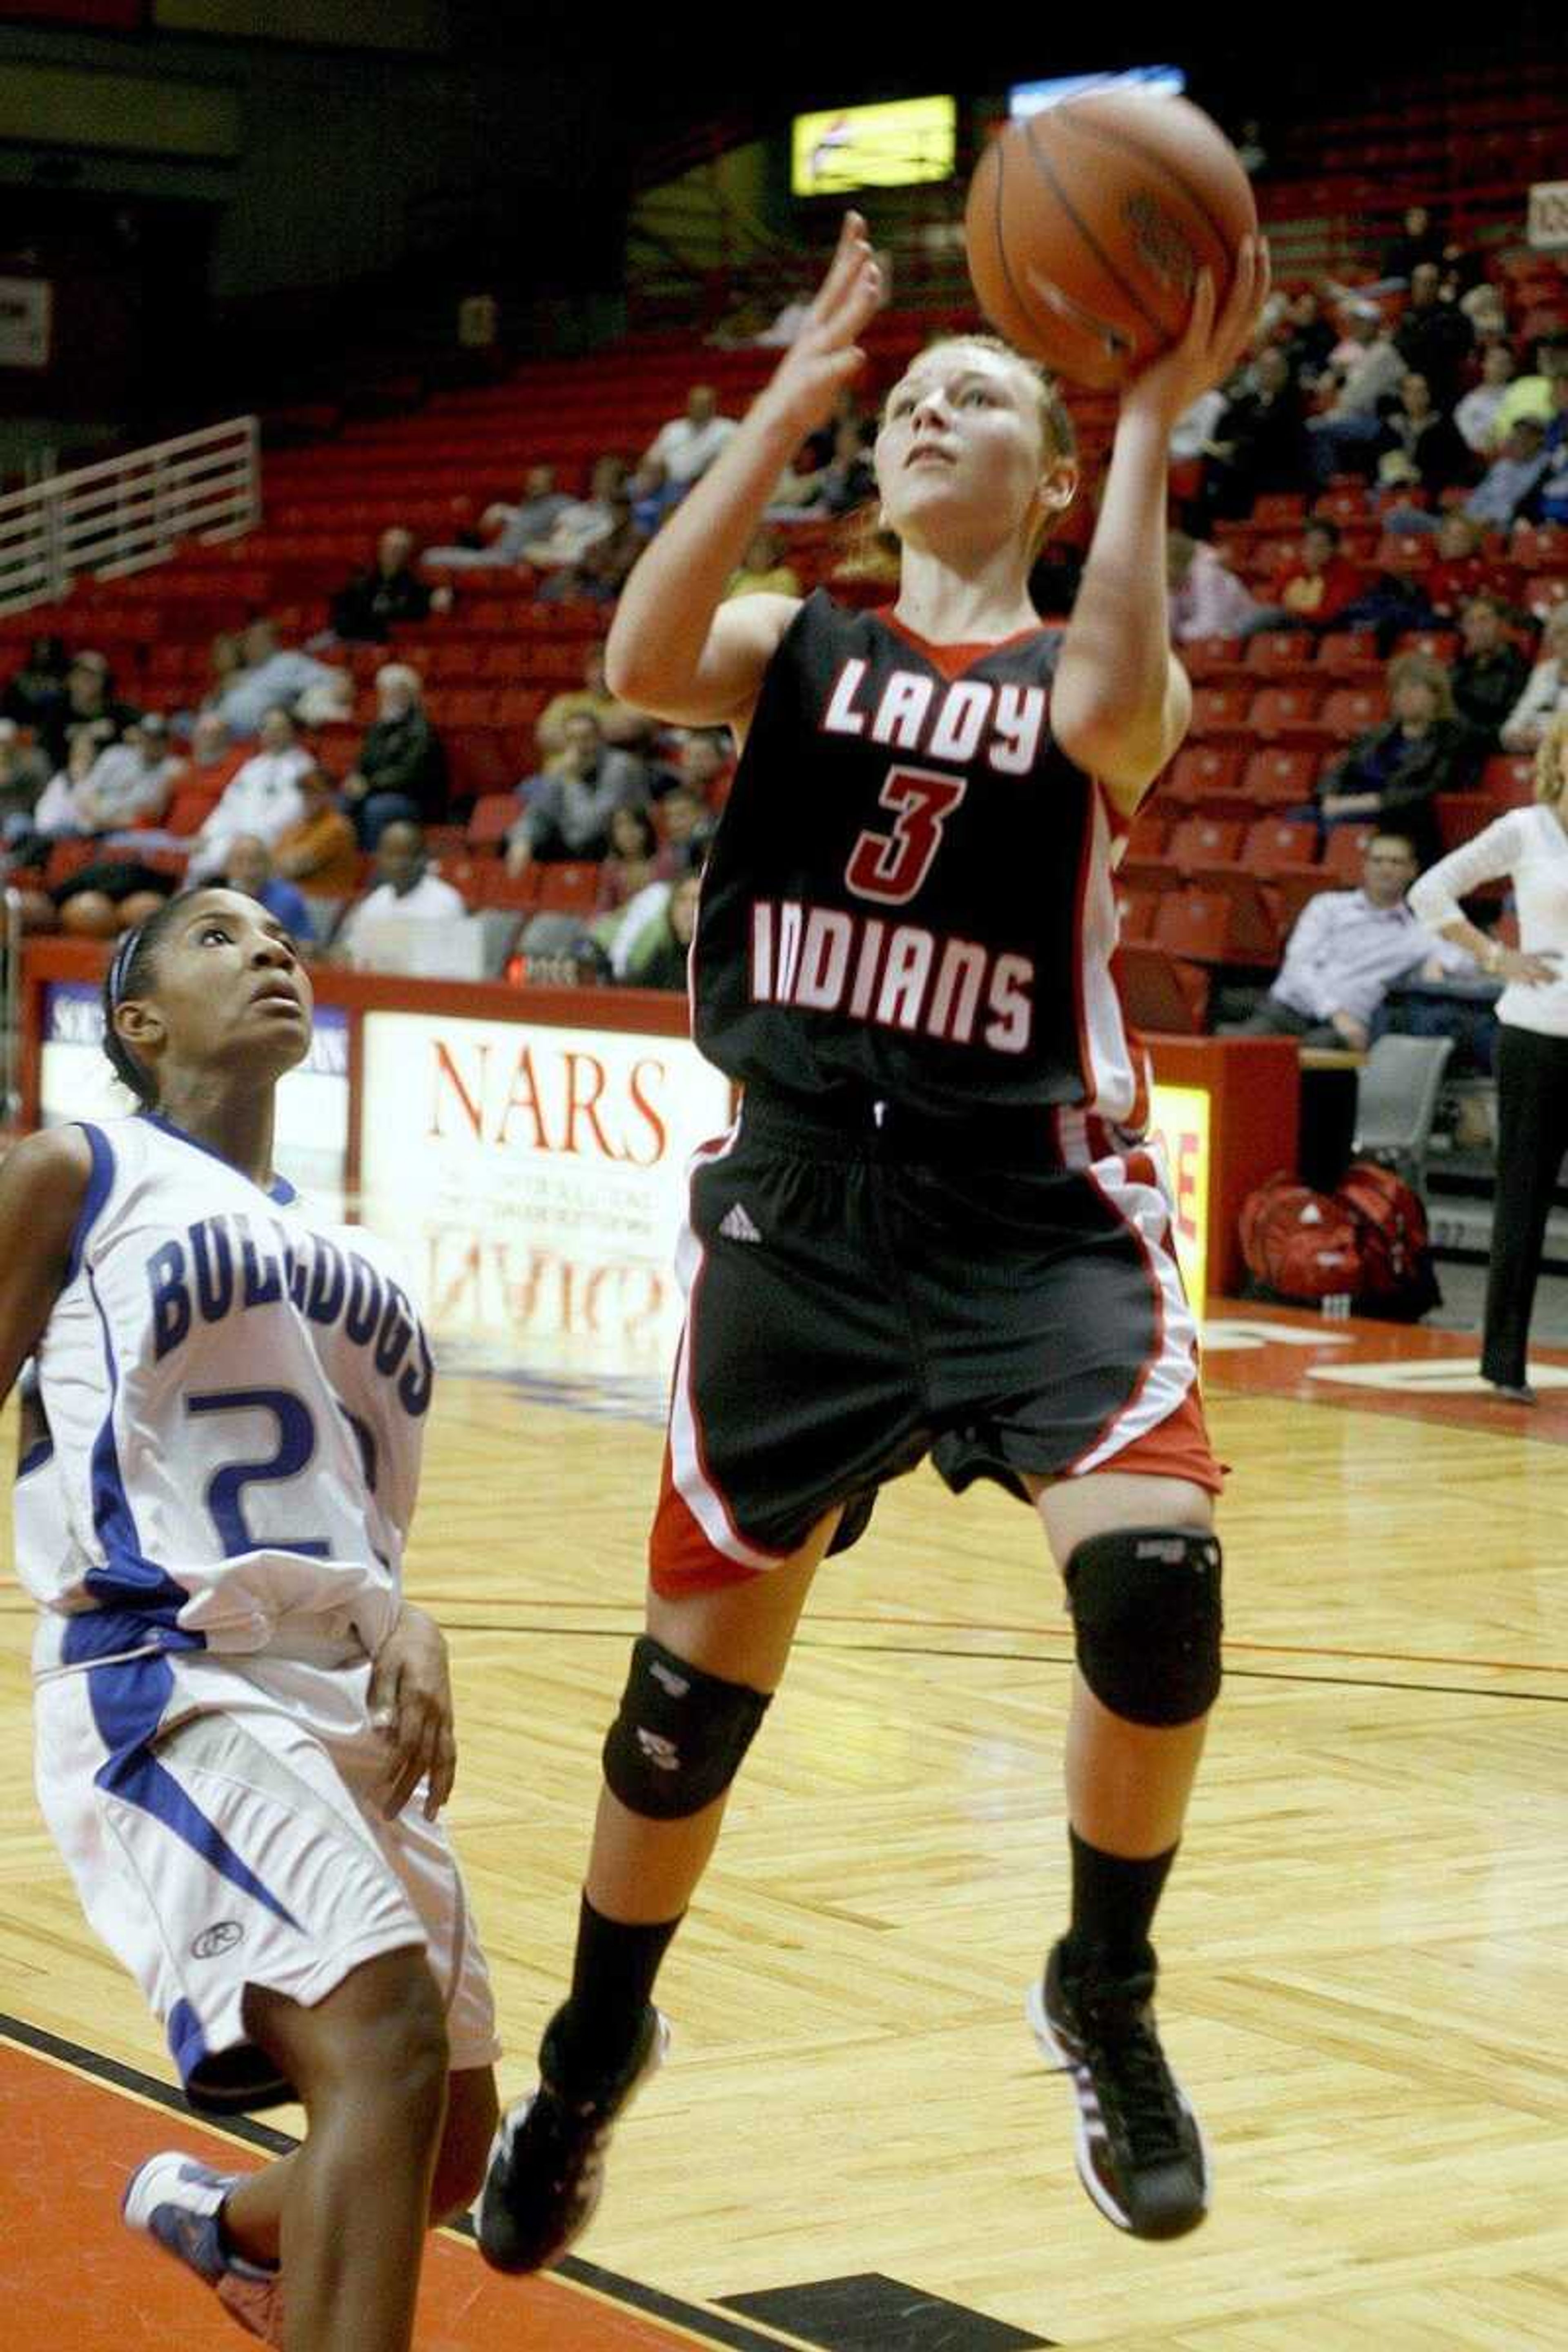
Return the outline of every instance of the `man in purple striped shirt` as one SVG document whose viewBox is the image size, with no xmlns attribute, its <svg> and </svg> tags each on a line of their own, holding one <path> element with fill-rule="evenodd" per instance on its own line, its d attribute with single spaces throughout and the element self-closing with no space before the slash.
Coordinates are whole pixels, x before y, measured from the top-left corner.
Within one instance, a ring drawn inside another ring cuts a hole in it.
<svg viewBox="0 0 1568 2352">
<path fill-rule="evenodd" d="M 1373 1022 L 1390 987 L 1409 974 L 1435 980 L 1472 965 L 1468 955 L 1425 929 L 1405 904 L 1405 894 L 1419 871 L 1414 847 L 1404 835 L 1379 830 L 1366 844 L 1362 887 L 1354 890 L 1321 892 L 1306 903 L 1291 933 L 1279 974 L 1252 1015 L 1229 1034 L 1290 1034 L 1308 1045 L 1364 1050 L 1369 1045 Z"/>
</svg>

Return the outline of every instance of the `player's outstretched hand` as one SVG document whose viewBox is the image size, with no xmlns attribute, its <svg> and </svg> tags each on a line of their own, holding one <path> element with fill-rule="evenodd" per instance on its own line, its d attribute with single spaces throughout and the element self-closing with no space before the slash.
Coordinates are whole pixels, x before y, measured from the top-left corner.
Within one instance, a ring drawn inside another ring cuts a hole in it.
<svg viewBox="0 0 1568 2352">
<path fill-rule="evenodd" d="M 405 1601 L 395 1627 L 374 1657 L 367 1703 L 372 1727 L 383 1736 L 388 1753 L 386 1790 L 381 1802 L 389 1820 L 402 1811 L 423 1778 L 428 1781 L 423 1811 L 433 1821 L 452 1792 L 456 1766 L 454 1715 L 445 1638 L 427 1613 Z"/>
<path fill-rule="evenodd" d="M 1225 305 L 1216 317 L 1215 279 L 1207 268 L 1199 273 L 1187 330 L 1180 341 L 1144 368 L 1122 394 L 1122 410 L 1149 412 L 1168 427 L 1207 389 L 1224 381 L 1239 362 L 1253 334 L 1271 280 L 1267 241 L 1260 236 L 1246 240 L 1238 252 L 1233 284 Z"/>
<path fill-rule="evenodd" d="M 883 301 L 882 276 L 873 257 L 864 217 L 852 211 L 846 215 L 833 261 L 809 309 L 804 326 L 760 399 L 769 415 L 787 421 L 800 439 L 817 429 L 829 416 L 840 390 L 860 371 L 866 358 L 856 340 Z"/>
</svg>

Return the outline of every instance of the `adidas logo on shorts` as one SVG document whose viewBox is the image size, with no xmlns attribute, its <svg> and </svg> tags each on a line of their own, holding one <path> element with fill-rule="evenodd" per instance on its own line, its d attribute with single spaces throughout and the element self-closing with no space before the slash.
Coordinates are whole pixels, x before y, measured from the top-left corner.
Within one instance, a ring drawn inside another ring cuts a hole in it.
<svg viewBox="0 0 1568 2352">
<path fill-rule="evenodd" d="M 721 1221 L 719 1229 L 721 1234 L 735 1241 L 754 1244 L 761 1243 L 763 1236 L 742 1204 L 737 1202 Z"/>
</svg>

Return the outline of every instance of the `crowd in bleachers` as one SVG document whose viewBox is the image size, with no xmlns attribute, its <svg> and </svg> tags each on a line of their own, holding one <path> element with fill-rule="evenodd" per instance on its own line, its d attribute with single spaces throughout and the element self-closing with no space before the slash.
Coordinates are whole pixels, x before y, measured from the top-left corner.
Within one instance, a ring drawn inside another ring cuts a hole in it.
<svg viewBox="0 0 1568 2352">
<path fill-rule="evenodd" d="M 728 780 L 728 741 L 658 729 L 607 694 L 601 649 L 615 597 L 640 548 L 721 447 L 773 362 L 766 350 L 714 352 L 711 383 L 689 384 L 689 351 L 674 345 L 526 369 L 520 377 L 268 460 L 267 525 L 234 547 L 191 548 L 135 581 L 80 585 L 68 605 L 0 630 L 0 824 L 30 923 L 106 933 L 176 877 L 238 870 L 300 895 L 317 947 L 352 946 L 358 902 L 386 889 L 411 920 L 423 882 L 437 878 L 491 924 L 486 960 L 611 976 L 668 962 L 677 885 L 700 859 Z M 1195 688 L 1193 734 L 1136 824 L 1121 875 L 1129 947 L 1179 956 L 1190 1003 L 1227 967 L 1266 986 L 1300 908 L 1316 889 L 1358 883 L 1371 827 L 1397 829 L 1425 863 L 1533 790 L 1530 756 L 1568 690 L 1568 278 L 1537 256 L 1481 266 L 1448 249 L 1417 212 L 1368 285 L 1285 288 L 1273 298 L 1247 364 L 1184 420 L 1173 443 L 1172 625 Z M 875 399 L 939 321 L 889 313 L 873 331 L 868 379 L 791 465 L 731 591 L 810 589 L 882 603 L 897 562 L 865 525 Z M 1066 616 L 1092 512 L 1092 489 L 1042 558 L 1035 585 L 1047 615 Z M 1104 400 L 1074 397 L 1089 485 L 1110 421 Z M 405 857 L 389 876 L 374 861 L 391 826 Z"/>
</svg>

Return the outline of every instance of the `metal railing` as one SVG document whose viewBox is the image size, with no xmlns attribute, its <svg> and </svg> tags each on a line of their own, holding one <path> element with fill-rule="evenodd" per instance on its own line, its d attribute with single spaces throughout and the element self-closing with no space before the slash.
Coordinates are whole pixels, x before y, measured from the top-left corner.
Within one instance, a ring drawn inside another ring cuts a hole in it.
<svg viewBox="0 0 1568 2352">
<path fill-rule="evenodd" d="M 258 419 L 247 415 L 71 472 L 0 498 L 0 615 L 62 598 L 78 573 L 91 572 L 100 580 L 122 576 L 165 560 L 183 540 L 216 541 L 248 532 L 261 520 Z"/>
</svg>

